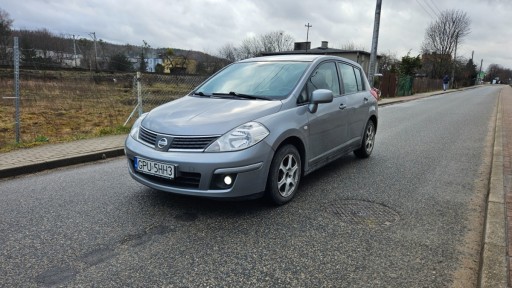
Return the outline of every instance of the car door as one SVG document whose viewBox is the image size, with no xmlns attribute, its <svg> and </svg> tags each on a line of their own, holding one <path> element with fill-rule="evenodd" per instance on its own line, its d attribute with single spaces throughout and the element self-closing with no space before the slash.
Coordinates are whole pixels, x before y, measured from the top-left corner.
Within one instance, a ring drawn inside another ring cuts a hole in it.
<svg viewBox="0 0 512 288">
<path fill-rule="evenodd" d="M 367 112 L 365 112 L 366 103 L 369 101 L 369 92 L 362 90 L 361 73 L 360 69 L 349 64 L 341 62 L 337 62 L 339 68 L 343 86 L 343 94 L 346 98 L 348 126 L 348 137 L 350 143 L 355 143 L 360 141 L 366 120 Z"/>
<path fill-rule="evenodd" d="M 363 81 L 365 76 L 363 71 L 359 67 L 354 67 L 354 71 L 358 87 L 357 98 L 357 106 L 355 107 L 354 116 L 353 126 L 349 129 L 351 138 L 355 138 L 356 141 L 359 141 L 363 134 L 364 129 L 366 128 L 366 124 L 368 120 L 369 116 L 369 108 L 372 104 L 373 97 L 368 89 L 370 87 L 365 87 L 365 81 Z"/>
<path fill-rule="evenodd" d="M 309 143 L 308 148 L 310 164 L 314 166 L 326 161 L 335 156 L 348 140 L 348 127 L 346 105 L 346 98 L 340 94 L 340 82 L 335 62 L 322 62 L 311 75 L 305 87 L 305 91 L 310 96 L 313 91 L 317 89 L 327 89 L 332 91 L 334 98 L 332 103 L 319 104 L 317 112 L 309 114 Z"/>
</svg>

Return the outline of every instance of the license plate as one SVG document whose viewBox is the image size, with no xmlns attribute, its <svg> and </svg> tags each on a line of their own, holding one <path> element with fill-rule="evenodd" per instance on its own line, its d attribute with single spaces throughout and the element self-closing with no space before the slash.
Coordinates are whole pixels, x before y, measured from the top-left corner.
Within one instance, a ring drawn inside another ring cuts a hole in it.
<svg viewBox="0 0 512 288">
<path fill-rule="evenodd" d="M 171 164 L 158 162 L 142 158 L 135 157 L 134 166 L 136 171 L 147 174 L 169 179 L 173 179 L 175 176 L 175 172 L 176 166 Z"/>
</svg>

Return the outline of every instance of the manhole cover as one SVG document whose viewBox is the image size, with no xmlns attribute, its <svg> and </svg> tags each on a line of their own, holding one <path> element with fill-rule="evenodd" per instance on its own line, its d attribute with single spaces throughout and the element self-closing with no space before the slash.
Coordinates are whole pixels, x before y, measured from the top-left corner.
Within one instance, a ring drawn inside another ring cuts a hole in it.
<svg viewBox="0 0 512 288">
<path fill-rule="evenodd" d="M 388 226 L 399 220 L 399 214 L 384 205 L 365 201 L 355 200 L 340 200 L 328 204 L 328 211 L 344 223 L 352 225 L 359 225 L 372 227 L 379 226 Z"/>
</svg>

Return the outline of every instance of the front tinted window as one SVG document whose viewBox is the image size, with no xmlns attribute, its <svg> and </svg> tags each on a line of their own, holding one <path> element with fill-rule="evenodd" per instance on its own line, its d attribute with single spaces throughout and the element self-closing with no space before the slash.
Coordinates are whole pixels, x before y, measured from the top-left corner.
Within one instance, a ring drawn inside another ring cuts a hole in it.
<svg viewBox="0 0 512 288">
<path fill-rule="evenodd" d="M 320 64 L 316 70 L 312 73 L 305 86 L 298 100 L 298 103 L 305 103 L 310 99 L 312 91 L 319 89 L 324 89 L 331 90 L 334 96 L 340 95 L 340 88 L 338 75 L 335 62 L 328 62 Z"/>
<path fill-rule="evenodd" d="M 196 90 L 196 93 L 202 92 L 207 95 L 214 93 L 225 93 L 234 92 L 241 94 L 264 96 L 273 99 L 282 99 L 288 96 L 296 85 L 310 63 L 306 62 L 248 62 L 246 63 L 236 63 L 228 67 L 215 76 Z"/>
</svg>

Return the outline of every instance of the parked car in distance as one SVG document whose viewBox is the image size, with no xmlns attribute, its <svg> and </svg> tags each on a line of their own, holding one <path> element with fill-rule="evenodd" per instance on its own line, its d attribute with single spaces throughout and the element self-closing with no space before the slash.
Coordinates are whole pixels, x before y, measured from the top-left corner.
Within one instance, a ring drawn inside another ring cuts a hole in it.
<svg viewBox="0 0 512 288">
<path fill-rule="evenodd" d="M 124 145 L 131 177 L 142 184 L 155 189 L 174 193 L 215 198 L 251 198 L 265 195 L 276 204 L 281 205 L 291 200 L 298 191 L 301 177 L 350 152 L 361 158 L 369 157 L 373 150 L 378 121 L 378 109 L 377 100 L 360 65 L 345 58 L 321 55 L 283 55 L 247 59 L 229 65 L 208 79 L 187 95 L 177 100 L 164 104 L 141 116 L 134 124 Z"/>
</svg>

